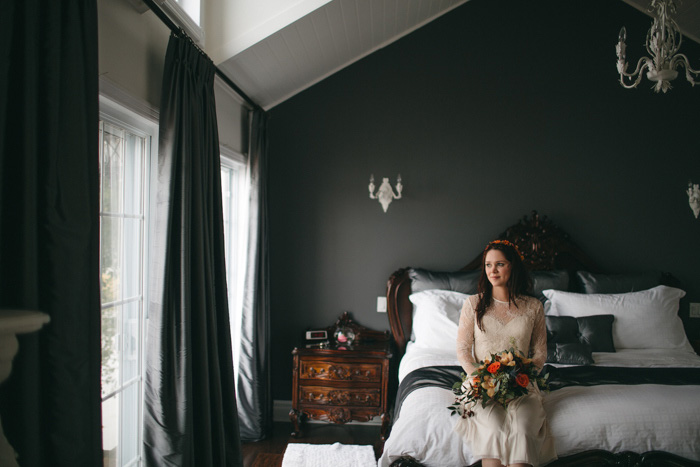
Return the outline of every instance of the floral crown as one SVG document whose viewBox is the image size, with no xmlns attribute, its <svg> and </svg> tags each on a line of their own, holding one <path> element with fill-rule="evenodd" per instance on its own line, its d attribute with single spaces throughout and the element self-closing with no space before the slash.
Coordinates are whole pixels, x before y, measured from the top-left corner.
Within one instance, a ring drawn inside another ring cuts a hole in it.
<svg viewBox="0 0 700 467">
<path fill-rule="evenodd" d="M 515 244 L 507 240 L 503 240 L 499 239 L 500 240 L 495 240 L 488 243 L 484 251 L 488 250 L 492 245 L 499 244 L 508 246 L 512 247 L 521 259 L 522 260 L 524 260 L 524 257 Z"/>
</svg>

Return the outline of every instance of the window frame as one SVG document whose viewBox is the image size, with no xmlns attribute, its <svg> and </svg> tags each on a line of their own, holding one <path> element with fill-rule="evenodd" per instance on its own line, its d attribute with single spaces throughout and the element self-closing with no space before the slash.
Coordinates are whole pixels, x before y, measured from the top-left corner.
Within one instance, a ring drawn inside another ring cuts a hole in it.
<svg viewBox="0 0 700 467">
<path fill-rule="evenodd" d="M 137 453 L 135 458 L 126 463 L 122 463 L 121 455 L 123 427 L 121 413 L 119 417 L 119 445 L 117 459 L 118 465 L 126 467 L 143 466 L 143 435 L 145 351 L 149 297 L 149 278 L 152 265 L 149 246 L 154 226 L 155 200 L 154 191 L 157 181 L 158 123 L 101 94 L 99 98 L 99 121 L 117 126 L 138 137 L 147 138 L 146 144 L 148 152 L 142 165 L 143 169 L 141 180 L 143 192 L 142 207 L 142 231 L 139 248 L 140 262 L 140 313 L 139 320 L 140 330 L 138 342 L 138 375 L 128 381 L 120 382 L 119 389 L 100 397 L 103 403 L 118 393 L 123 394 L 125 389 L 134 381 L 138 381 L 138 387 L 137 444 Z M 103 219 L 102 202 L 102 187 L 100 193 L 100 223 Z M 107 306 L 117 306 L 127 300 L 118 300 Z M 100 300 L 101 317 L 105 304 Z M 100 265 L 102 265 L 102 250 L 100 250 Z M 100 172 L 100 186 L 102 186 L 102 172 Z M 100 132 L 100 145 L 102 145 L 102 136 Z M 119 352 L 125 351 L 123 346 Z M 100 156 L 103 151 L 100 146 Z"/>
<path fill-rule="evenodd" d="M 240 356 L 240 334 L 243 300 L 243 293 L 246 271 L 248 243 L 249 211 L 248 195 L 250 191 L 247 169 L 247 156 L 227 147 L 221 145 L 220 152 L 221 168 L 238 169 L 238 192 L 239 198 L 231 210 L 235 209 L 238 223 L 235 241 L 227 235 L 226 228 L 224 234 L 228 252 L 233 250 L 236 265 L 232 266 L 229 262 L 231 258 L 226 257 L 226 266 L 231 334 L 234 369 L 237 373 Z M 235 278 L 231 273 L 231 267 L 235 268 Z M 224 196 L 222 191 L 222 202 Z"/>
</svg>

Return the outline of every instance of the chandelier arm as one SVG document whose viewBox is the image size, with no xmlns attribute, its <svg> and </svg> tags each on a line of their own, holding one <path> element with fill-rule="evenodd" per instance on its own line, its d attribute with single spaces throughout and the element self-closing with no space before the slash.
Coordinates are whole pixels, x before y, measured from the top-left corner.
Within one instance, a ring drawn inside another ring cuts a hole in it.
<svg viewBox="0 0 700 467">
<path fill-rule="evenodd" d="M 651 69 L 651 60 L 647 57 L 641 57 L 638 62 L 634 72 L 630 73 L 626 73 L 627 63 L 626 61 L 624 68 L 619 70 L 620 74 L 620 82 L 622 86 L 628 89 L 634 88 L 638 86 L 641 81 L 643 74 L 644 69 Z M 637 78 L 633 83 L 628 85 L 624 82 L 624 78 L 632 79 L 636 76 Z"/>
<path fill-rule="evenodd" d="M 692 74 L 696 76 L 700 75 L 700 70 L 696 70 L 691 67 L 688 59 L 686 55 L 682 54 L 678 54 L 673 57 L 671 64 L 671 69 L 676 69 L 680 65 L 684 65 L 685 69 L 686 79 L 694 85 L 695 83 L 693 77 L 690 75 Z"/>
</svg>

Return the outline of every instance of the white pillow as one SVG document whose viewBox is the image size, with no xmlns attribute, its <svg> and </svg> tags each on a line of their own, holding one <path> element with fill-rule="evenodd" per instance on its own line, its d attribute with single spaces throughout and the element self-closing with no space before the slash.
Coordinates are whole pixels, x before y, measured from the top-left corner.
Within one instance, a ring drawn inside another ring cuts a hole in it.
<svg viewBox="0 0 700 467">
<path fill-rule="evenodd" d="M 419 346 L 447 351 L 456 352 L 457 332 L 461 308 L 469 295 L 458 292 L 433 289 L 410 294 L 409 298 L 413 305 L 412 340 Z"/>
<path fill-rule="evenodd" d="M 686 294 L 683 290 L 665 286 L 658 286 L 644 291 L 616 294 L 582 294 L 552 290 L 546 290 L 542 292 L 548 300 L 545 304 L 545 314 L 556 316 L 570 316 L 577 317 L 606 314 L 615 315 L 613 326 L 613 340 L 616 349 L 643 349 L 647 348 L 664 349 L 693 350 L 686 336 L 681 319 L 678 315 L 679 301 Z"/>
</svg>

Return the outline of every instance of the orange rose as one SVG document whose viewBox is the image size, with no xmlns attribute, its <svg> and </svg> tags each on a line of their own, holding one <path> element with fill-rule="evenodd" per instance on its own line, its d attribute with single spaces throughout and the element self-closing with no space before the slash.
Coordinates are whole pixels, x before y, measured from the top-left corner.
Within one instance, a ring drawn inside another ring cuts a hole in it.
<svg viewBox="0 0 700 467">
<path fill-rule="evenodd" d="M 526 374 L 522 373 L 521 373 L 516 376 L 516 382 L 519 386 L 524 387 L 526 387 L 529 383 L 529 378 Z"/>
<path fill-rule="evenodd" d="M 487 371 L 493 374 L 495 374 L 499 369 L 501 365 L 500 362 L 494 362 L 488 366 Z"/>
</svg>

